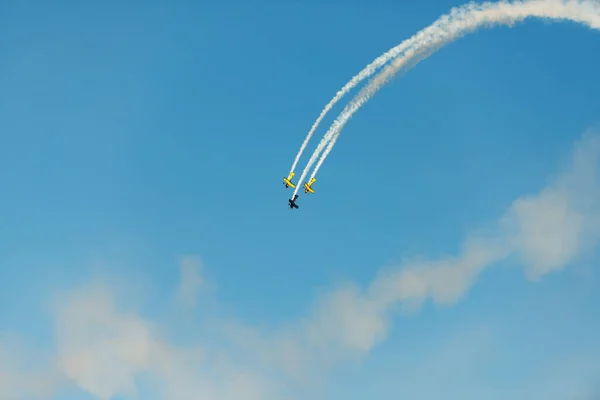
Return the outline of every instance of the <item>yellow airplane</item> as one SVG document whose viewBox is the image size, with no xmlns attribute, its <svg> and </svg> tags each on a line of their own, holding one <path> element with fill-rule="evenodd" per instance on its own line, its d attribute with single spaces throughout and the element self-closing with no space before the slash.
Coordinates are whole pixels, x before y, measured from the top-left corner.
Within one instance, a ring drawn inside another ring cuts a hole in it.
<svg viewBox="0 0 600 400">
<path fill-rule="evenodd" d="M 309 192 L 314 194 L 315 193 L 313 189 L 312 188 L 312 184 L 317 180 L 314 178 L 310 178 L 312 179 L 308 182 L 310 183 L 305 183 L 303 184 L 305 189 L 305 193 L 309 193 Z"/>
<path fill-rule="evenodd" d="M 295 186 L 291 181 L 291 180 L 295 174 L 294 172 L 290 172 L 287 178 L 283 177 L 285 178 L 283 180 L 286 187 L 286 188 L 290 187 L 295 188 Z"/>
</svg>

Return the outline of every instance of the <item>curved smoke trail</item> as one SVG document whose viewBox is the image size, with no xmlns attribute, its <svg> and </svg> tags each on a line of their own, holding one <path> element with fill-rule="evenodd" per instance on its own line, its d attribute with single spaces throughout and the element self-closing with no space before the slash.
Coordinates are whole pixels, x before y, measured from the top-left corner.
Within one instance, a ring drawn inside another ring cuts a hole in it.
<svg viewBox="0 0 600 400">
<path fill-rule="evenodd" d="M 409 39 L 404 41 L 404 54 L 400 55 L 355 96 L 335 120 L 319 144 L 301 175 L 299 182 L 303 181 L 308 171 L 327 143 L 329 143 L 312 175 L 314 177 L 337 140 L 342 129 L 355 112 L 363 105 L 400 70 L 407 70 L 445 45 L 467 34 L 485 26 L 493 26 L 501 24 L 512 25 L 527 18 L 534 17 L 552 20 L 567 20 L 579 23 L 596 30 L 600 30 L 600 2 L 592 0 L 528 0 L 523 1 L 475 4 L 471 3 L 455 9 Z"/>
<path fill-rule="evenodd" d="M 392 48 L 385 53 L 378 57 L 355 76 L 339 90 L 336 94 L 324 108 L 312 126 L 300 148 L 291 167 L 291 171 L 294 171 L 301 156 L 314 132 L 324 117 L 338 101 L 361 82 L 365 79 L 371 76 L 382 66 L 405 50 L 404 46 L 402 44 Z"/>
<path fill-rule="evenodd" d="M 294 171 L 301 156 L 314 132 L 324 117 L 338 101 L 361 82 L 365 79 L 373 75 L 378 69 L 403 52 L 414 43 L 404 42 L 392 48 L 375 59 L 348 82 L 336 94 L 324 108 L 313 124 L 299 150 L 291 167 L 291 171 Z M 453 17 L 455 13 L 460 12 L 460 8 L 453 8 L 450 13 L 441 17 L 428 28 L 448 25 L 449 19 Z M 321 150 L 329 139 L 323 138 L 320 144 Z M 414 36 L 424 35 L 423 31 Z"/>
</svg>

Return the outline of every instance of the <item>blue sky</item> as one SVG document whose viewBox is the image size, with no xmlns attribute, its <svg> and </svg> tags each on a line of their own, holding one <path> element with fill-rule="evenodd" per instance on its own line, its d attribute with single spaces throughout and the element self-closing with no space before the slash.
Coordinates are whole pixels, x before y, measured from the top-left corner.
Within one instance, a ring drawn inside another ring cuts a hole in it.
<svg viewBox="0 0 600 400">
<path fill-rule="evenodd" d="M 341 86 L 373 59 L 462 2 L 187 2 L 134 4 L 112 1 L 85 4 L 5 1 L 0 6 L 0 256 L 0 397 L 28 398 L 31 387 L 55 399 L 132 398 L 135 392 L 148 399 L 203 398 L 225 400 L 320 398 L 593 399 L 600 379 L 600 303 L 596 248 L 600 236 L 598 164 L 599 32 L 571 23 L 550 24 L 538 21 L 479 31 L 449 45 L 385 87 L 352 118 L 318 175 L 314 196 L 299 196 L 299 210 L 289 211 L 283 180 L 305 135 L 322 108 Z M 327 117 L 299 163 L 297 178 L 324 130 L 343 106 L 343 102 Z"/>
</svg>

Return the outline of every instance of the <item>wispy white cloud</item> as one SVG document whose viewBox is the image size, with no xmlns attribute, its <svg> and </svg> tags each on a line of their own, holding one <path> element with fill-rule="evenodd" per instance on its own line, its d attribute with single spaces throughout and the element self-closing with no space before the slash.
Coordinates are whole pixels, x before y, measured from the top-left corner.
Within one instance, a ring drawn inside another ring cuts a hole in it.
<svg viewBox="0 0 600 400">
<path fill-rule="evenodd" d="M 151 382 L 159 398 L 172 399 L 200 398 L 211 399 L 251 400 L 265 398 L 267 389 L 258 375 L 237 365 L 232 359 L 218 357 L 218 352 L 207 346 L 192 346 L 179 347 L 164 337 L 160 327 L 130 310 L 124 310 L 118 306 L 115 294 L 105 285 L 92 285 L 74 290 L 63 297 L 54 314 L 55 330 L 58 351 L 56 367 L 64 376 L 83 390 L 100 399 L 108 399 L 118 396 L 136 399 L 141 381 Z"/>
<path fill-rule="evenodd" d="M 351 283 L 341 285 L 317 298 L 310 313 L 284 326 L 267 330 L 228 320 L 214 321 L 218 337 L 209 343 L 200 342 L 183 346 L 168 338 L 159 323 L 154 323 L 133 310 L 124 308 L 108 285 L 93 284 L 65 293 L 53 309 L 56 355 L 48 370 L 39 369 L 33 372 L 20 367 L 5 355 L 0 354 L 0 387 L 2 398 L 22 398 L 27 389 L 48 390 L 60 383 L 74 385 L 101 400 L 121 396 L 132 399 L 149 385 L 157 399 L 174 399 L 196 398 L 226 400 L 281 399 L 307 384 L 325 376 L 329 369 L 342 362 L 359 359 L 387 338 L 395 313 L 407 308 L 415 310 L 426 301 L 442 304 L 453 304 L 466 295 L 483 270 L 501 261 L 512 260 L 522 265 L 528 279 L 538 279 L 574 263 L 596 248 L 600 235 L 600 188 L 597 176 L 600 146 L 600 137 L 587 133 L 575 147 L 572 159 L 567 168 L 538 194 L 524 196 L 514 201 L 503 216 L 483 233 L 477 231 L 465 239 L 457 256 L 437 260 L 417 259 L 409 260 L 397 267 L 384 269 L 364 288 Z M 185 307 L 196 304 L 199 291 L 205 285 L 198 258 L 185 257 L 180 264 L 180 282 L 176 296 Z"/>
<path fill-rule="evenodd" d="M 550 272 L 559 270 L 592 251 L 597 245 L 600 238 L 600 189 L 597 175 L 600 150 L 600 137 L 587 132 L 575 147 L 570 167 L 538 195 L 523 197 L 515 201 L 503 221 L 510 235 L 510 244 L 519 255 L 526 268 L 527 277 L 537 279 Z"/>
<path fill-rule="evenodd" d="M 58 354 L 57 367 L 66 377 L 76 383 L 82 389 L 102 399 L 108 399 L 117 394 L 132 396 L 137 395 L 135 378 L 137 374 L 147 371 L 161 354 L 163 345 L 152 336 L 152 328 L 150 324 L 136 315 L 116 312 L 113 295 L 107 288 L 100 286 L 87 286 L 69 293 L 63 300 L 62 305 L 55 313 L 54 318 Z"/>
</svg>

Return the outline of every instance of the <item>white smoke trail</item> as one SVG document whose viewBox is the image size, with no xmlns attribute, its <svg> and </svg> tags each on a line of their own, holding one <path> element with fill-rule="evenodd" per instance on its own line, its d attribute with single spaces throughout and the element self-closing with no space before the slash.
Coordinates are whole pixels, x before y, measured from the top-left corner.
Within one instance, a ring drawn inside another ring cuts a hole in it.
<svg viewBox="0 0 600 400">
<path fill-rule="evenodd" d="M 312 126 L 300 148 L 291 167 L 291 171 L 294 171 L 301 156 L 313 134 L 325 116 L 338 101 L 361 82 L 365 79 L 373 75 L 376 71 L 390 60 L 399 55 L 405 48 L 404 44 L 402 44 L 392 48 L 385 53 L 378 57 L 355 76 L 341 88 L 324 108 Z"/>
<path fill-rule="evenodd" d="M 294 171 L 300 158 L 315 130 L 326 115 L 340 99 L 365 79 L 373 75 L 378 69 L 403 52 L 412 44 L 407 41 L 395 46 L 374 60 L 342 87 L 324 108 L 312 126 L 300 148 L 291 167 L 291 171 Z M 453 17 L 454 13 L 461 11 L 457 8 L 453 8 L 450 13 L 439 18 L 430 28 L 435 26 L 447 24 L 449 19 Z M 321 150 L 329 139 L 324 138 L 319 145 Z"/>
<path fill-rule="evenodd" d="M 400 44 L 392 48 L 385 53 L 378 57 L 349 81 L 342 89 L 338 91 L 334 97 L 324 108 L 317 119 L 312 126 L 295 158 L 290 171 L 294 171 L 301 156 L 314 132 L 324 117 L 341 98 L 365 79 L 373 75 L 378 69 L 403 52 L 409 47 L 414 44 L 414 41 L 405 41 Z M 449 19 L 453 17 L 455 13 L 460 12 L 460 8 L 453 8 L 450 13 L 441 17 L 429 27 L 431 29 L 437 26 L 447 25 Z M 323 137 L 308 165 L 312 165 L 320 153 L 331 137 L 327 135 Z M 301 183 L 305 176 L 307 169 L 305 169 L 300 180 L 297 182 Z M 424 34 L 423 32 L 419 32 L 416 36 Z M 297 187 L 293 195 L 297 193 L 298 189 Z"/>
<path fill-rule="evenodd" d="M 314 177 L 335 143 L 343 127 L 357 110 L 364 104 L 401 69 L 408 69 L 427 57 L 443 46 L 479 28 L 486 26 L 490 27 L 502 24 L 510 26 L 527 18 L 534 17 L 552 20 L 567 20 L 585 25 L 596 30 L 600 29 L 600 2 L 592 0 L 528 0 L 523 1 L 474 4 L 472 3 L 454 9 L 448 14 L 440 18 L 436 22 L 402 43 L 404 55 L 400 55 L 355 96 L 353 100 L 346 106 L 331 126 L 319 144 L 301 175 L 299 182 L 303 181 L 308 171 L 327 143 L 329 143 L 312 175 Z"/>
</svg>

